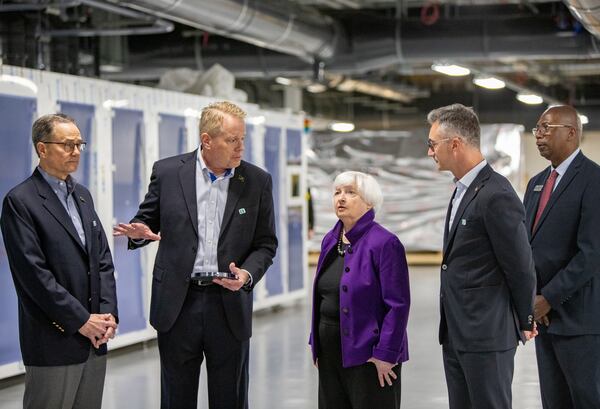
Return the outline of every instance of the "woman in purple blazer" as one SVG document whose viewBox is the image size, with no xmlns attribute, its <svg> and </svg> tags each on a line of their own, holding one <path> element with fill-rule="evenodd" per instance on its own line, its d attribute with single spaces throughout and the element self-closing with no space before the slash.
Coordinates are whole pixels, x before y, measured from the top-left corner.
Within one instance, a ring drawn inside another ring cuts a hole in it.
<svg viewBox="0 0 600 409">
<path fill-rule="evenodd" d="M 383 201 L 380 187 L 373 177 L 360 172 L 344 172 L 337 176 L 334 182 L 333 205 L 339 221 L 323 239 L 313 290 L 313 306 L 310 342 L 314 361 L 319 370 L 319 409 L 342 409 L 399 408 L 401 392 L 400 372 L 402 362 L 408 360 L 407 325 L 410 302 L 409 278 L 404 249 L 397 236 L 390 232 L 374 221 L 375 213 Z"/>
</svg>

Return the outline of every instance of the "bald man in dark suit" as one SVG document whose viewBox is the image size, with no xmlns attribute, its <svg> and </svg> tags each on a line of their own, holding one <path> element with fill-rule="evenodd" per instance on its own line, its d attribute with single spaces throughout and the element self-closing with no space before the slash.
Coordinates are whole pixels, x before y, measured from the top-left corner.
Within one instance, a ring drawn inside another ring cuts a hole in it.
<svg viewBox="0 0 600 409">
<path fill-rule="evenodd" d="M 576 110 L 569 106 L 553 106 L 542 114 L 533 131 L 540 154 L 550 162 L 549 166 L 529 181 L 524 201 L 527 214 L 527 224 L 538 280 L 534 317 L 539 321 L 539 335 L 535 341 L 543 409 L 600 409 L 600 210 L 600 167 L 584 155 L 579 148 L 582 132 L 582 125 Z"/>
</svg>

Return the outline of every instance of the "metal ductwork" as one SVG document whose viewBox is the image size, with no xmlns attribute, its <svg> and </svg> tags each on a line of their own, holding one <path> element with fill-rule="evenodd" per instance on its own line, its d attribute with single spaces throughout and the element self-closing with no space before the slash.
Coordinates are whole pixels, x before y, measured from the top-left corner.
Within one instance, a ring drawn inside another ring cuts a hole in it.
<svg viewBox="0 0 600 409">
<path fill-rule="evenodd" d="M 131 7 L 163 18 L 172 20 L 213 33 L 232 38 L 259 46 L 299 57 L 307 61 L 320 60 L 327 60 L 334 56 L 342 38 L 341 28 L 329 17 L 318 14 L 296 15 L 287 2 L 280 2 L 277 8 L 258 0 L 216 0 L 135 0 L 119 1 L 111 0 L 111 2 Z"/>
<path fill-rule="evenodd" d="M 600 0 L 563 0 L 566 5 L 575 18 L 577 18 L 587 30 L 595 36 L 600 38 Z"/>
<path fill-rule="evenodd" d="M 399 28 L 393 22 L 377 24 L 377 29 L 368 30 L 357 27 L 352 46 L 352 55 L 338 55 L 333 63 L 327 67 L 329 71 L 351 73 L 361 73 L 408 62 L 457 61 L 461 62 L 503 58 L 517 58 L 521 57 L 542 59 L 600 57 L 600 45 L 597 39 L 587 33 L 559 32 L 551 18 L 520 18 L 494 19 L 479 21 L 456 18 L 440 21 L 436 24 L 425 28 L 421 24 L 404 22 Z"/>
</svg>

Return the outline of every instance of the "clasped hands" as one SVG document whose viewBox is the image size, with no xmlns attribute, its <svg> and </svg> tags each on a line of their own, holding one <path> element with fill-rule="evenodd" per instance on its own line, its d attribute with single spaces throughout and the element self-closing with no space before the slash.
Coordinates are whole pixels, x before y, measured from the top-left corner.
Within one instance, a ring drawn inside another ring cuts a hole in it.
<svg viewBox="0 0 600 409">
<path fill-rule="evenodd" d="M 96 349 L 100 347 L 101 345 L 106 343 L 115 336 L 116 330 L 118 326 L 114 317 L 112 314 L 96 314 L 92 313 L 87 322 L 79 329 L 79 333 L 88 338 Z"/>
</svg>

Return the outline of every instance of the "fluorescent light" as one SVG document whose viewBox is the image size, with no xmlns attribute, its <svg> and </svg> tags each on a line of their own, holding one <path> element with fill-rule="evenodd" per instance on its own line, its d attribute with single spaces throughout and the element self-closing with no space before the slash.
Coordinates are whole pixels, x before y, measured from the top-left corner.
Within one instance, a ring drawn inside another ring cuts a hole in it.
<svg viewBox="0 0 600 409">
<path fill-rule="evenodd" d="M 535 105 L 543 103 L 543 98 L 538 95 L 530 93 L 518 93 L 516 97 L 520 102 L 531 105 Z"/>
<path fill-rule="evenodd" d="M 476 77 L 472 82 L 478 86 L 488 89 L 501 89 L 505 87 L 505 82 L 497 78 L 493 77 Z"/>
<path fill-rule="evenodd" d="M 110 100 L 105 100 L 103 103 L 103 107 L 106 109 L 119 108 L 126 107 L 129 103 L 129 101 L 124 99 L 120 100 L 112 100 L 108 99 Z"/>
<path fill-rule="evenodd" d="M 110 64 L 103 64 L 99 67 L 101 72 L 110 73 L 115 73 L 122 72 L 124 68 L 120 65 Z"/>
<path fill-rule="evenodd" d="M 275 80 L 276 83 L 283 85 L 289 85 L 292 83 L 291 79 L 283 77 L 276 77 Z"/>
<path fill-rule="evenodd" d="M 21 77 L 17 76 L 2 74 L 0 77 L 0 81 L 7 82 L 23 86 L 29 89 L 36 95 L 38 91 L 38 86 L 32 81 L 26 78 Z"/>
<path fill-rule="evenodd" d="M 306 87 L 307 91 L 311 92 L 312 93 L 319 93 L 323 92 L 327 90 L 327 86 L 323 84 L 317 83 L 312 83 Z"/>
<path fill-rule="evenodd" d="M 468 68 L 453 64 L 434 64 L 430 67 L 435 71 L 446 75 L 453 76 L 465 76 L 470 74 L 470 70 Z"/>
<path fill-rule="evenodd" d="M 334 122 L 329 125 L 330 129 L 336 132 L 350 132 L 354 130 L 356 126 L 352 123 L 342 122 Z"/>
<path fill-rule="evenodd" d="M 582 125 L 588 124 L 589 122 L 589 120 L 587 116 L 582 114 L 579 114 L 579 117 Z"/>
</svg>

